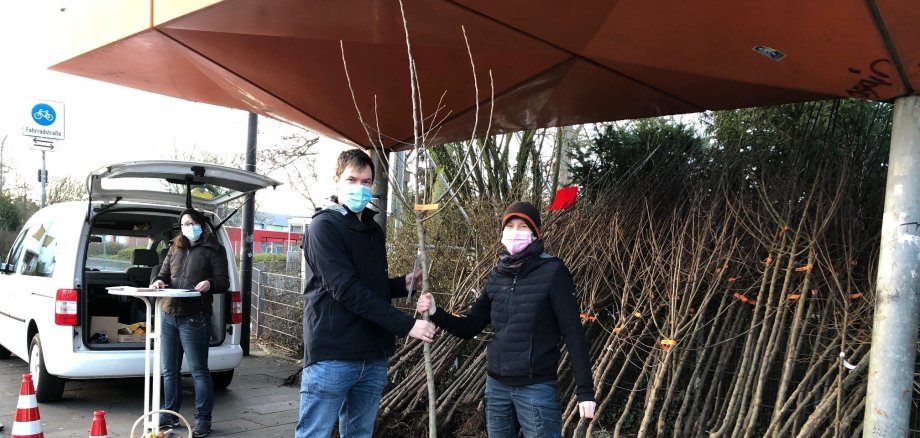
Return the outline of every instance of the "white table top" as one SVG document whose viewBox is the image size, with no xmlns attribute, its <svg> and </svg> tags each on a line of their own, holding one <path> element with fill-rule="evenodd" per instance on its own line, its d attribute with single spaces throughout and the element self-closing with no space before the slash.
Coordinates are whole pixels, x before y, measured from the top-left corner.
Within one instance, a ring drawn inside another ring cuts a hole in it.
<svg viewBox="0 0 920 438">
<path fill-rule="evenodd" d="M 198 297 L 202 294 L 197 291 L 185 289 L 171 289 L 167 288 L 163 289 L 146 288 L 142 288 L 127 286 L 113 286 L 106 288 L 110 294 L 141 297 L 160 297 L 177 298 Z"/>
</svg>

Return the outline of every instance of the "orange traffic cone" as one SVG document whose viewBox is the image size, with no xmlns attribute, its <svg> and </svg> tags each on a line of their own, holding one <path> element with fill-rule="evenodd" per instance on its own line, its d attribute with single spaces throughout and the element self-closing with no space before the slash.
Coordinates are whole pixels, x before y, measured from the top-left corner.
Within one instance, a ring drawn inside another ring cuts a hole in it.
<svg viewBox="0 0 920 438">
<path fill-rule="evenodd" d="M 10 438 L 44 438 L 31 374 L 24 374 L 17 406 L 14 423 L 12 427 Z"/>
<path fill-rule="evenodd" d="M 94 417 L 91 426 L 89 437 L 92 438 L 99 438 L 97 437 L 107 438 L 107 429 L 105 419 L 105 411 L 99 410 L 94 411 Z"/>
</svg>

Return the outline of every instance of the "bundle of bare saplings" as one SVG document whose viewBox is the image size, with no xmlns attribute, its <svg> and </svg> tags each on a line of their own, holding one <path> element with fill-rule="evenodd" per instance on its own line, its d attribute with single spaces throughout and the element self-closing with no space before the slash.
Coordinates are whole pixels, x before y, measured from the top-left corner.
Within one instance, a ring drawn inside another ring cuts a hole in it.
<svg viewBox="0 0 920 438">
<path fill-rule="evenodd" d="M 802 105 L 791 109 L 737 111 L 713 116 L 710 122 L 716 128 L 702 158 L 676 153 L 651 160 L 619 177 L 584 182 L 584 195 L 573 208 L 545 216 L 547 251 L 565 260 L 575 277 L 592 360 L 598 407 L 594 422 L 579 420 L 566 353 L 559 369 L 565 435 L 574 436 L 856 437 L 861 434 L 885 179 L 890 115 L 885 107 L 848 102 Z M 447 310 L 460 314 L 472 304 L 496 258 L 499 234 L 495 201 L 465 206 L 469 220 L 446 214 L 431 228 L 435 246 L 432 257 L 437 302 Z M 442 333 L 432 349 L 438 388 L 437 417 L 439 429 L 450 436 L 484 437 L 481 415 L 488 334 L 466 341 Z M 424 436 L 427 419 L 425 379 L 419 342 L 410 341 L 397 351 L 390 368 L 390 381 L 382 400 L 377 432 L 384 436 Z M 919 430 L 916 402 L 920 385 L 915 383 L 912 427 Z M 412 252 L 390 264 L 411 265 Z"/>
</svg>

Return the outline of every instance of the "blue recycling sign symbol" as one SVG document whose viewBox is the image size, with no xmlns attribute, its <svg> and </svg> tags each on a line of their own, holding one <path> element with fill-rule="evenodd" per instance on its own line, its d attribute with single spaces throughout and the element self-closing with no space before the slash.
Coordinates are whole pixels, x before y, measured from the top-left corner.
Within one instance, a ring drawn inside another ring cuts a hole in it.
<svg viewBox="0 0 920 438">
<path fill-rule="evenodd" d="M 48 126 L 54 123 L 56 116 L 56 112 L 50 105 L 43 103 L 39 103 L 32 107 L 32 117 L 35 122 L 42 126 Z"/>
</svg>

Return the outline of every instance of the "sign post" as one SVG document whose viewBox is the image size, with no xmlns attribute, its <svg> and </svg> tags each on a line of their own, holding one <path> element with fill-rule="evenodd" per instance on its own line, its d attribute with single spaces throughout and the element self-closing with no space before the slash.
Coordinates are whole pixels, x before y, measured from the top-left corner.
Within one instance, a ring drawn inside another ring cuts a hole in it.
<svg viewBox="0 0 920 438">
<path fill-rule="evenodd" d="M 30 100 L 26 106 L 29 110 L 27 119 L 22 129 L 23 135 L 33 137 L 33 144 L 32 149 L 40 150 L 42 155 L 42 162 L 38 174 L 38 179 L 41 184 L 41 207 L 46 207 L 46 187 L 48 180 L 48 175 L 46 167 L 46 152 L 53 151 L 55 144 L 55 140 L 63 140 L 65 136 L 65 112 L 63 103 L 45 100 Z"/>
<path fill-rule="evenodd" d="M 41 202 L 40 207 L 44 208 L 46 205 L 46 187 L 48 180 L 48 173 L 46 169 L 46 152 L 50 152 L 54 150 L 54 141 L 36 137 L 33 140 L 34 144 L 30 148 L 41 151 L 42 156 L 41 169 L 39 169 L 38 176 L 38 180 L 41 184 Z"/>
</svg>

